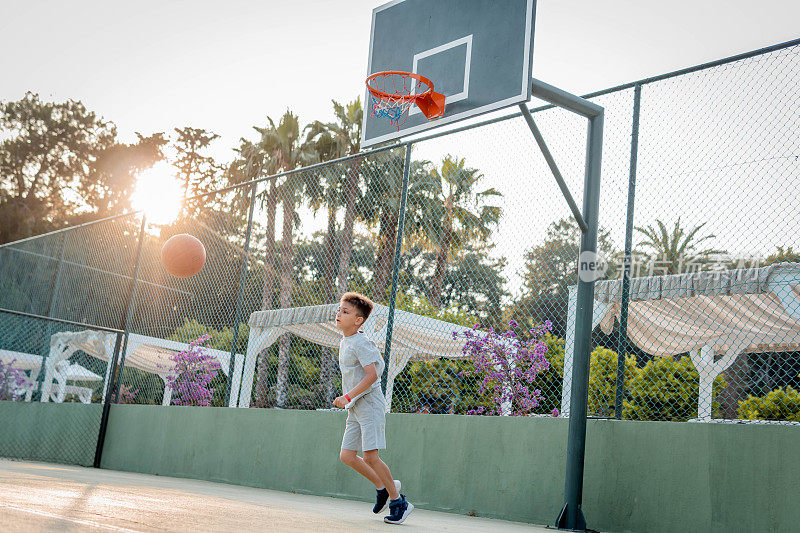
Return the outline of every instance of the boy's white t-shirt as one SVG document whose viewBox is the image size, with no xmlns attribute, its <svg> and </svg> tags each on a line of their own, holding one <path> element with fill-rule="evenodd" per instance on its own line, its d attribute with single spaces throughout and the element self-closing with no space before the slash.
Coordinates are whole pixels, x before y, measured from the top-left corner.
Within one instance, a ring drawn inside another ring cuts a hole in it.
<svg viewBox="0 0 800 533">
<path fill-rule="evenodd" d="M 339 353 L 339 364 L 342 375 L 342 385 L 343 393 L 346 393 L 354 388 L 366 375 L 363 367 L 374 363 L 378 378 L 367 391 L 368 392 L 381 386 L 381 378 L 385 365 L 382 355 L 375 344 L 360 331 L 350 336 L 343 336 L 340 342 Z"/>
</svg>

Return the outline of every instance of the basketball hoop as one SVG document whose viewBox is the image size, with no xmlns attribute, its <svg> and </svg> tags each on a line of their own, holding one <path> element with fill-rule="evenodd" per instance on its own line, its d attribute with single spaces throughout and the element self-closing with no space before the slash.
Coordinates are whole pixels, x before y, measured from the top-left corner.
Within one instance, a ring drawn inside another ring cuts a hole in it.
<svg viewBox="0 0 800 533">
<path fill-rule="evenodd" d="M 385 71 L 370 75 L 366 80 L 366 84 L 372 98 L 370 109 L 371 115 L 380 118 L 388 118 L 391 125 L 400 128 L 407 119 L 409 110 L 412 104 L 416 105 L 428 120 L 443 115 L 445 106 L 445 95 L 434 92 L 432 80 L 414 73 L 399 71 Z"/>
</svg>

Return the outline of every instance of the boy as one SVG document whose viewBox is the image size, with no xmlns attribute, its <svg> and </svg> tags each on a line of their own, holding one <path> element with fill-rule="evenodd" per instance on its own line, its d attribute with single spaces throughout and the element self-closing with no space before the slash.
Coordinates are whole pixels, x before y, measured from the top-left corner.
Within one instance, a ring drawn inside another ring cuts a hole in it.
<svg viewBox="0 0 800 533">
<path fill-rule="evenodd" d="M 377 514 L 384 510 L 388 502 L 390 514 L 384 518 L 385 523 L 400 524 L 405 520 L 414 508 L 400 492 L 400 482 L 393 479 L 389 468 L 378 456 L 378 449 L 385 449 L 385 417 L 386 405 L 379 381 L 385 367 L 382 355 L 374 343 L 359 330 L 370 314 L 374 305 L 370 299 L 358 293 L 348 292 L 342 296 L 336 316 L 336 327 L 343 332 L 339 353 L 339 364 L 342 375 L 342 388 L 344 395 L 336 397 L 333 403 L 336 407 L 348 409 L 348 415 L 340 455 L 341 461 L 354 469 L 374 484 L 377 492 L 377 500 L 372 512 Z M 363 458 L 357 456 L 357 451 L 363 451 Z"/>
</svg>

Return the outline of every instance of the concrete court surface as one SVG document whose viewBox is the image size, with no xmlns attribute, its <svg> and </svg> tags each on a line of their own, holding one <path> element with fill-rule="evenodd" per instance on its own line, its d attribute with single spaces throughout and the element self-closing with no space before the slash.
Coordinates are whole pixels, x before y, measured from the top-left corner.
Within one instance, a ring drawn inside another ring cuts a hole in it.
<svg viewBox="0 0 800 533">
<path fill-rule="evenodd" d="M 416 509 L 402 526 L 383 524 L 382 515 L 372 515 L 371 505 L 365 502 L 297 494 L 190 479 L 175 478 L 67 465 L 0 459 L 0 530 L 12 532 L 77 532 L 82 531 L 151 532 L 185 532 L 310 531 L 343 532 L 392 531 L 400 526 L 400 531 L 475 532 L 552 532 L 557 530 L 528 524 Z"/>
</svg>

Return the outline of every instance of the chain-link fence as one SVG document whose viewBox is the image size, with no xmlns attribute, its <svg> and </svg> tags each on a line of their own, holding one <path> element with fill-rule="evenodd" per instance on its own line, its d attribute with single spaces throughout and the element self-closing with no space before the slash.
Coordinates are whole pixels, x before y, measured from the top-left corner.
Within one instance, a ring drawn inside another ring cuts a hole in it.
<svg viewBox="0 0 800 533">
<path fill-rule="evenodd" d="M 189 200 L 177 222 L 157 226 L 134 214 L 0 246 L 0 307 L 124 330 L 120 402 L 324 409 L 341 390 L 337 360 L 339 335 L 333 325 L 338 299 L 346 291 L 363 292 L 378 304 L 364 328 L 388 359 L 385 388 L 393 412 L 569 416 L 580 232 L 522 117 L 514 115 L 270 176 Z M 641 420 L 719 420 L 800 421 L 800 239 L 795 229 L 800 178 L 800 42 L 795 42 L 589 95 L 605 112 L 599 242 L 604 275 L 596 287 L 589 389 L 589 415 Z M 575 198 L 582 197 L 586 122 L 563 110 L 546 106 L 531 110 Z M 177 233 L 192 233 L 205 244 L 209 261 L 199 275 L 179 280 L 166 273 L 158 256 L 164 240 Z M 200 336 L 205 350 L 189 344 Z"/>
<path fill-rule="evenodd" d="M 108 384 L 114 382 L 116 368 L 113 355 L 118 354 L 123 335 L 120 331 L 0 309 L 0 415 L 0 427 L 15 427 L 18 431 L 0 431 L 0 456 L 70 463 L 88 466 L 95 464 L 102 418 L 106 416 L 99 404 L 116 399 L 106 395 L 115 394 Z M 2 406 L 8 402 L 30 402 L 26 409 L 6 409 Z M 39 409 L 40 405 L 47 402 L 58 404 L 57 410 Z M 96 404 L 95 409 L 82 409 L 89 404 Z M 97 343 L 96 339 L 105 339 L 107 343 Z"/>
</svg>

